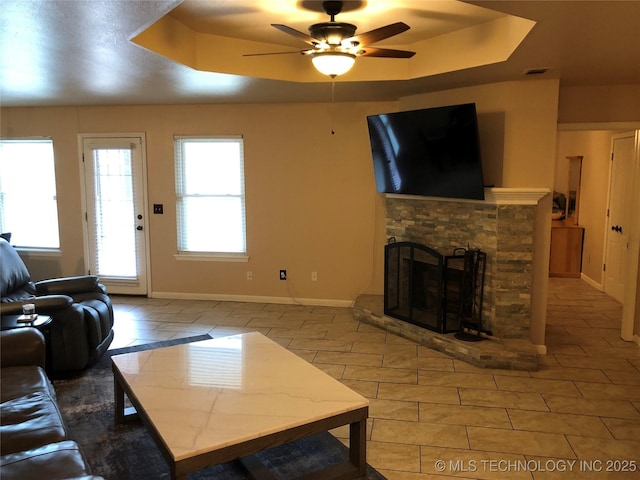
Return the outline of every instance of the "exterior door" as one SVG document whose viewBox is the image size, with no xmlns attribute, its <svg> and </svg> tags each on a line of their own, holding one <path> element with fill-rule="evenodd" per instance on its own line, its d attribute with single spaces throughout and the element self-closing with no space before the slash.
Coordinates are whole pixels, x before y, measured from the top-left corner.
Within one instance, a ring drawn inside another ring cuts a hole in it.
<svg viewBox="0 0 640 480">
<path fill-rule="evenodd" d="M 85 254 L 88 273 L 97 275 L 110 293 L 144 295 L 148 294 L 147 279 L 147 248 L 144 169 L 144 139 L 142 135 L 129 137 L 82 137 L 82 156 L 84 176 L 86 216 L 85 239 Z"/>
<path fill-rule="evenodd" d="M 607 225 L 606 230 L 607 234 L 605 258 L 605 278 L 604 282 L 605 292 L 620 302 L 624 304 L 624 282 L 627 275 L 630 221 L 629 199 L 631 198 L 633 177 L 630 172 L 633 172 L 634 131 L 627 134 L 615 135 L 612 139 L 612 157 Z"/>
</svg>

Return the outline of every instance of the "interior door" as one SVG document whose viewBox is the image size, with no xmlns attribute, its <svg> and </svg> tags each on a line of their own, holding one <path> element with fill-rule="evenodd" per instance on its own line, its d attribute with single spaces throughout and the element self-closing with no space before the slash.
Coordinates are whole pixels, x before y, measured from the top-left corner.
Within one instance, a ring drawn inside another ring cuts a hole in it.
<svg viewBox="0 0 640 480">
<path fill-rule="evenodd" d="M 634 132 L 626 134 L 616 135 L 612 138 L 612 158 L 607 226 L 607 234 L 605 258 L 605 275 L 604 286 L 605 292 L 620 302 L 624 304 L 624 283 L 627 272 L 628 261 L 627 257 L 629 244 L 630 212 L 628 206 L 634 176 L 629 173 L 633 171 Z"/>
<path fill-rule="evenodd" d="M 144 140 L 142 136 L 113 138 L 101 137 L 82 137 L 82 145 L 86 214 L 86 263 L 90 274 L 97 275 L 110 293 L 144 295 L 148 294 L 147 279 L 147 248 L 144 169 Z"/>
</svg>

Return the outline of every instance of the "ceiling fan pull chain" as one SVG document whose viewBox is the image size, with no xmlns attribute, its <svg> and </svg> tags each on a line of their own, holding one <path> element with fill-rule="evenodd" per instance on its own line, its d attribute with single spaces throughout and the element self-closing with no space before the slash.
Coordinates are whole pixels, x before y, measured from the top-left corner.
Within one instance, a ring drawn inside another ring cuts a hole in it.
<svg viewBox="0 0 640 480">
<path fill-rule="evenodd" d="M 335 107 L 334 103 L 335 97 L 335 79 L 332 79 L 331 84 L 331 105 L 330 109 L 331 125 L 331 134 L 334 135 L 335 133 L 333 126 L 334 118 L 334 113 Z"/>
</svg>

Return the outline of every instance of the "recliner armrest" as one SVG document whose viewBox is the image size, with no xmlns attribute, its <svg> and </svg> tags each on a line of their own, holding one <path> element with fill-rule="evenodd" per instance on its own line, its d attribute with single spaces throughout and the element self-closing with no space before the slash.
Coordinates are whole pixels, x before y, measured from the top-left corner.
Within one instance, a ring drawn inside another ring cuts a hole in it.
<svg viewBox="0 0 640 480">
<path fill-rule="evenodd" d="M 85 276 L 81 276 L 58 278 L 35 282 L 36 291 L 38 295 L 72 294 L 93 291 L 102 291 L 99 284 L 97 275 L 87 275 Z"/>
<path fill-rule="evenodd" d="M 30 366 L 34 365 L 44 368 L 46 355 L 45 342 L 43 334 L 35 328 L 29 327 L 24 327 L 0 332 L 0 364 L 2 367 L 23 366 Z"/>
<path fill-rule="evenodd" d="M 36 313 L 40 313 L 45 314 L 60 310 L 67 308 L 75 302 L 72 297 L 65 295 L 44 295 L 35 298 Z M 0 304 L 1 311 L 3 315 L 22 314 L 22 301 L 15 301 Z"/>
<path fill-rule="evenodd" d="M 45 295 L 43 296 L 39 296 L 35 298 L 35 302 L 36 313 L 46 313 L 66 308 L 73 304 L 75 300 L 71 297 L 66 295 Z"/>
</svg>

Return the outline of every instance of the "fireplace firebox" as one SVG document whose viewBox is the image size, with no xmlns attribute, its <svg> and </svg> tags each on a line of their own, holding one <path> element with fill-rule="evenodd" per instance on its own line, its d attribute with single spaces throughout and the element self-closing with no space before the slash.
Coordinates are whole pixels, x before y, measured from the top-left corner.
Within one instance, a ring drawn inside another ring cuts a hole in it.
<svg viewBox="0 0 640 480">
<path fill-rule="evenodd" d="M 443 255 L 433 249 L 421 244 L 410 242 L 396 242 L 392 237 L 385 247 L 385 263 L 384 310 L 385 314 L 440 333 L 458 332 L 463 328 L 474 326 L 479 333 L 480 327 L 482 289 L 478 287 L 478 280 L 485 275 L 478 275 L 477 269 L 469 267 L 469 258 L 484 254 L 476 250 L 471 251 L 461 248 L 454 250 L 453 255 Z M 478 292 L 481 300 L 478 308 Z M 477 324 L 472 322 L 477 318 Z"/>
</svg>

